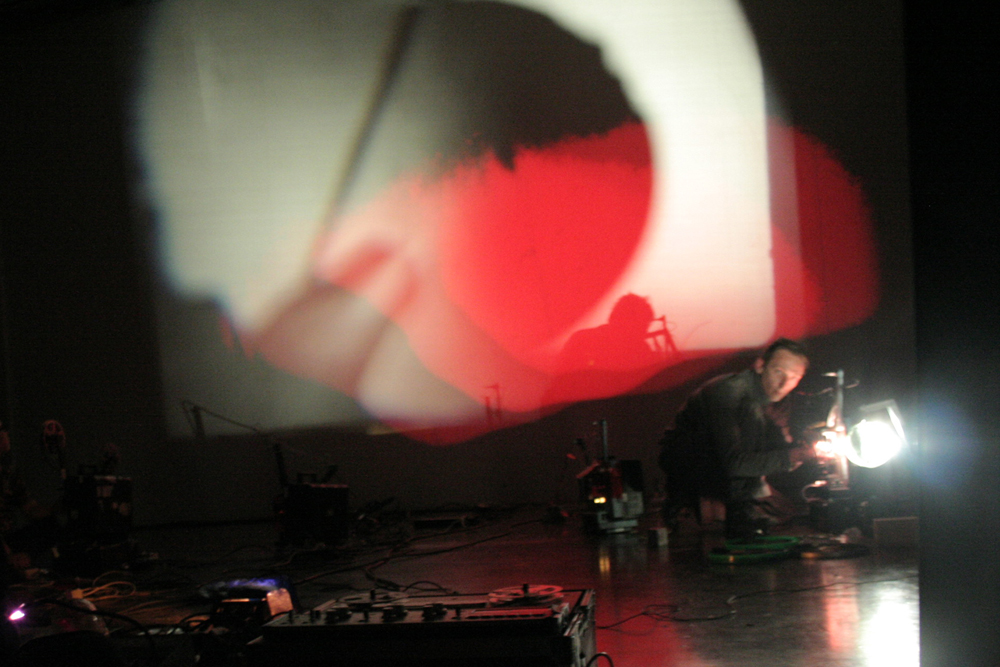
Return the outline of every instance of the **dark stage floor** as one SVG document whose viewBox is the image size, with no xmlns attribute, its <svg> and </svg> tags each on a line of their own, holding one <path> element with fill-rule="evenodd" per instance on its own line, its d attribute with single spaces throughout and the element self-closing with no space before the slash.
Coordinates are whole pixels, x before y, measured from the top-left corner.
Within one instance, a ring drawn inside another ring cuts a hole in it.
<svg viewBox="0 0 1000 667">
<path fill-rule="evenodd" d="M 861 537 L 860 547 L 842 547 L 803 526 L 776 532 L 795 535 L 819 549 L 771 561 L 727 564 L 710 555 L 723 541 L 719 530 L 685 531 L 671 536 L 669 546 L 657 546 L 644 522 L 636 532 L 596 536 L 585 534 L 579 515 L 555 524 L 541 507 L 505 511 L 455 512 L 415 525 L 389 516 L 362 525 L 357 534 L 335 548 L 275 549 L 279 532 L 273 523 L 144 529 L 131 533 L 138 549 L 148 555 L 129 569 L 75 582 L 98 610 L 121 615 L 103 620 L 112 631 L 110 642 L 128 665 L 240 665 L 244 639 L 259 633 L 238 617 L 246 611 L 231 605 L 232 617 L 210 616 L 214 604 L 197 594 L 208 583 L 265 575 L 283 575 L 298 596 L 299 609 L 313 609 L 334 600 L 363 601 L 374 594 L 377 608 L 410 596 L 456 594 L 443 600 L 480 600 L 474 595 L 522 585 L 561 587 L 568 603 L 582 602 L 578 591 L 593 590 L 596 651 L 608 654 L 585 662 L 593 665 L 714 667 L 759 665 L 909 667 L 919 665 L 917 557 L 915 548 L 885 546 Z M 337 656 L 337 639 L 307 632 L 278 654 L 288 657 L 268 664 L 303 665 L 292 649 L 303 643 L 331 643 L 324 651 Z M 43 587 L 28 584 L 18 592 L 26 596 L 59 595 L 60 591 L 50 583 Z M 374 611 L 371 621 L 383 629 L 394 624 Z M 584 662 L 535 663 L 517 659 L 502 664 L 564 664 L 582 667 Z M 394 638 L 384 633 L 370 640 L 383 647 Z M 423 630 L 436 624 L 433 618 L 410 625 Z M 139 634 L 136 623 L 145 626 L 153 635 Z M 167 629 L 178 622 L 187 632 Z M 506 642 L 518 642 L 516 628 Z M 57 606 L 48 613 L 61 618 Z M 478 650 L 465 639 L 468 652 Z M 460 641 L 444 635 L 442 642 Z"/>
</svg>

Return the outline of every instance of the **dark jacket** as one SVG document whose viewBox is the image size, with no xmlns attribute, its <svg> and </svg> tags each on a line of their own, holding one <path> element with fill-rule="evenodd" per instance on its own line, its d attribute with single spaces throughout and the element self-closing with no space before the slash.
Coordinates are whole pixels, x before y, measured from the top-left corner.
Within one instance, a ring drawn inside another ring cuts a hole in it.
<svg viewBox="0 0 1000 667">
<path fill-rule="evenodd" d="M 728 502 L 752 499 L 762 487 L 762 476 L 790 469 L 788 450 L 791 446 L 786 437 L 784 426 L 787 420 L 783 405 L 770 403 L 763 391 L 760 375 L 751 368 L 741 372 L 712 379 L 695 392 L 677 415 L 674 428 L 666 432 L 662 442 L 660 463 L 667 475 L 667 491 L 671 504 L 693 504 L 699 496 L 716 498 Z"/>
</svg>

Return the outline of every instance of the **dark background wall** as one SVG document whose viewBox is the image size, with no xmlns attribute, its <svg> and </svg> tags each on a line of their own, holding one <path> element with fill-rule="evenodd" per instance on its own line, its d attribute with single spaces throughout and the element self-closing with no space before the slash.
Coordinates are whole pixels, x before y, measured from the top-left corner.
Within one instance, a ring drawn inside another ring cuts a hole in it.
<svg viewBox="0 0 1000 667">
<path fill-rule="evenodd" d="M 4 202 L 2 240 L 4 418 L 31 486 L 50 496 L 55 472 L 42 464 L 38 443 L 43 420 L 59 419 L 70 435 L 72 463 L 98 464 L 102 445 L 113 441 L 126 452 L 162 438 L 157 349 L 153 327 L 150 272 L 141 230 L 136 227 L 127 175 L 125 118 L 114 101 L 126 95 L 117 64 L 123 56 L 106 9 L 42 5 L 13 12 L 4 32 L 4 88 L 8 91 L 3 106 Z"/>
<path fill-rule="evenodd" d="M 154 312 L 149 229 L 135 224 L 124 122 L 117 100 L 124 95 L 121 66 L 136 54 L 107 15 L 112 7 L 9 3 L 14 20 L 3 33 L 2 165 L 2 412 L 31 483 L 42 496 L 55 494 L 56 478 L 36 446 L 41 421 L 58 417 L 69 432 L 71 463 L 96 463 L 105 442 L 114 441 L 123 453 L 122 472 L 136 479 L 137 519 L 146 522 L 266 517 L 277 486 L 270 441 L 263 437 L 167 440 L 164 422 Z M 864 366 L 872 356 L 891 349 L 903 365 L 883 386 L 897 388 L 919 424 L 922 547 L 921 580 L 923 665 L 997 664 L 998 536 L 997 350 L 996 332 L 997 100 L 991 88 L 998 75 L 989 11 L 962 1 L 941 7 L 905 7 L 915 281 L 917 387 L 907 387 L 911 329 L 905 324 L 907 305 L 894 300 L 874 330 L 862 327 L 816 341 L 820 363 Z M 433 506 L 445 498 L 459 502 L 544 501 L 565 496 L 572 487 L 562 482 L 564 454 L 597 417 L 611 418 L 613 447 L 624 456 L 643 458 L 653 484 L 651 439 L 690 388 L 688 384 L 668 393 L 582 405 L 529 428 L 502 432 L 444 450 L 396 436 L 365 437 L 356 433 L 298 433 L 289 444 L 292 469 L 319 470 L 337 462 L 359 501 L 403 495 L 410 506 Z M 890 256 L 886 278 L 905 302 L 910 278 L 906 257 Z M 856 134 L 845 158 L 864 171 L 866 139 Z M 907 245 L 907 227 L 879 228 L 897 247 Z M 818 125 L 841 140 L 853 130 Z M 747 3 L 752 17 L 762 17 L 766 3 Z M 809 82 L 809 71 L 785 73 Z M 882 343 L 873 352 L 867 345 L 873 336 Z M 808 100 L 794 114 L 809 116 Z M 859 95 L 851 104 L 863 107 L 869 100 Z M 764 61 L 783 59 L 763 49 Z"/>
</svg>

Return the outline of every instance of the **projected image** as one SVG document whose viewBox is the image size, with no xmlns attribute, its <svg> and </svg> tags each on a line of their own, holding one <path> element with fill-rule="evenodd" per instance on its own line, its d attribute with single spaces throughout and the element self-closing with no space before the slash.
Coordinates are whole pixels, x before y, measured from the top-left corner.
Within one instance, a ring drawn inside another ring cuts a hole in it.
<svg viewBox="0 0 1000 667">
<path fill-rule="evenodd" d="M 136 141 L 145 168 L 146 190 L 157 215 L 160 269 L 168 293 L 161 308 L 168 401 L 207 405 L 239 421 L 271 428 L 339 424 L 370 418 L 433 442 L 449 442 L 502 426 L 533 420 L 564 405 L 655 387 L 663 372 L 693 357 L 760 346 L 777 336 L 810 337 L 858 324 L 874 313 L 879 297 L 877 262 L 865 192 L 826 145 L 770 113 L 757 45 L 740 6 L 730 0 L 577 3 L 566 0 L 421 4 L 313 1 L 236 3 L 173 0 L 161 3 L 149 22 L 141 84 L 135 96 Z"/>
</svg>

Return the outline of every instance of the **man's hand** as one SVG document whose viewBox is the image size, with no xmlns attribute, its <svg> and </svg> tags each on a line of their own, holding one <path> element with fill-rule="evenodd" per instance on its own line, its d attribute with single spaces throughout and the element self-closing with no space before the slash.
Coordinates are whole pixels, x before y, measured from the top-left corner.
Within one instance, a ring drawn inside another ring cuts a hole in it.
<svg viewBox="0 0 1000 667">
<path fill-rule="evenodd" d="M 813 445 L 803 445 L 788 450 L 790 465 L 789 470 L 795 470 L 805 462 L 816 458 L 817 454 Z"/>
</svg>

